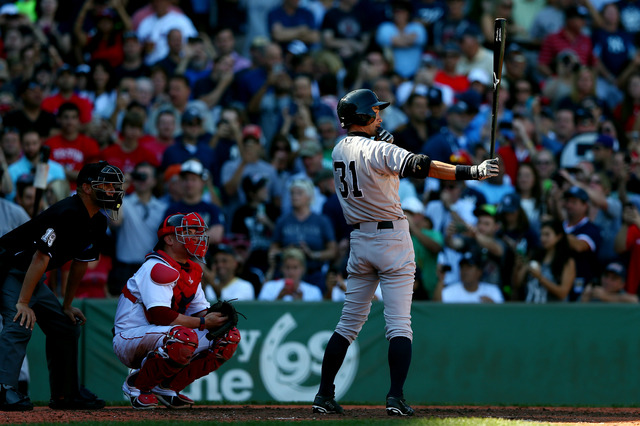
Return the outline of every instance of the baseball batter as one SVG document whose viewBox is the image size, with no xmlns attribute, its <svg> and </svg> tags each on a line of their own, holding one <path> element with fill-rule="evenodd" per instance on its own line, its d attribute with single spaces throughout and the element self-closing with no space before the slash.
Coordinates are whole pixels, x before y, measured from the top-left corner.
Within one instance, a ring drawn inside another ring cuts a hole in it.
<svg viewBox="0 0 640 426">
<path fill-rule="evenodd" d="M 227 317 L 218 312 L 206 313 L 209 306 L 201 286 L 202 268 L 191 256 L 202 261 L 208 247 L 207 227 L 203 219 L 196 213 L 170 215 L 163 222 L 158 231 L 159 242 L 141 267 L 128 281 L 123 290 L 118 303 L 115 320 L 114 352 L 127 367 L 134 369 L 125 380 L 122 389 L 135 409 L 149 409 L 157 407 L 159 402 L 170 408 L 184 408 L 193 404 L 193 400 L 179 392 L 197 379 L 217 369 L 234 354 L 241 336 L 235 327 L 219 339 L 209 340 L 206 336 L 208 331 L 225 323 Z"/>
<path fill-rule="evenodd" d="M 340 320 L 326 347 L 322 367 L 320 389 L 313 402 L 313 412 L 343 414 L 344 410 L 335 400 L 334 380 L 350 345 L 357 337 L 370 312 L 372 298 L 379 283 L 383 296 L 391 384 L 386 400 L 386 410 L 389 415 L 411 416 L 415 411 L 404 401 L 403 390 L 411 359 L 412 337 L 410 315 L 415 269 L 414 253 L 406 217 L 403 213 L 398 193 L 400 177 L 426 178 L 433 177 L 448 180 L 486 179 L 499 173 L 498 158 L 485 161 L 479 165 L 467 166 L 453 165 L 431 160 L 428 156 L 410 152 L 393 144 L 393 136 L 381 128 L 380 111 L 388 106 L 389 102 L 380 102 L 375 93 L 366 89 L 359 89 L 346 94 L 338 103 L 337 111 L 342 127 L 348 129 L 348 134 L 333 150 L 334 181 L 346 221 L 353 226 L 347 271 L 348 275 L 346 296 Z"/>
</svg>

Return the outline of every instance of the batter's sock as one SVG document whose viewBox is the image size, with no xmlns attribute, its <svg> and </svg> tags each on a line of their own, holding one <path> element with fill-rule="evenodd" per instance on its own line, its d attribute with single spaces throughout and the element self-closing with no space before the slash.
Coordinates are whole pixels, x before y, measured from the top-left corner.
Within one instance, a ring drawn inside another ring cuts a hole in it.
<svg viewBox="0 0 640 426">
<path fill-rule="evenodd" d="M 322 367 L 319 394 L 323 396 L 334 396 L 334 380 L 343 362 L 350 344 L 348 340 L 339 334 L 334 332 L 327 345 L 325 350 Z"/>
<path fill-rule="evenodd" d="M 388 355 L 388 359 L 390 371 L 390 378 L 391 384 L 388 396 L 403 398 L 403 389 L 411 361 L 412 353 L 412 343 L 410 339 L 405 337 L 395 337 L 390 340 Z"/>
</svg>

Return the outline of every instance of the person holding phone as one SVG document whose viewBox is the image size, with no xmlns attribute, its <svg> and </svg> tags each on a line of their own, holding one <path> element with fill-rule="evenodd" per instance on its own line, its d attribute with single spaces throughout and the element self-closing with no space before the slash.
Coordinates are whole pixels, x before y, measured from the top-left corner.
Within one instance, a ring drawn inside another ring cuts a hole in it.
<svg viewBox="0 0 640 426">
<path fill-rule="evenodd" d="M 306 268 L 306 260 L 304 252 L 300 249 L 294 247 L 285 249 L 282 253 L 282 263 L 281 270 L 283 277 L 279 279 L 269 281 L 264 283 L 257 300 L 270 301 L 280 300 L 285 301 L 321 301 L 323 297 L 322 293 L 318 287 L 312 284 L 302 281 L 303 276 Z"/>
</svg>

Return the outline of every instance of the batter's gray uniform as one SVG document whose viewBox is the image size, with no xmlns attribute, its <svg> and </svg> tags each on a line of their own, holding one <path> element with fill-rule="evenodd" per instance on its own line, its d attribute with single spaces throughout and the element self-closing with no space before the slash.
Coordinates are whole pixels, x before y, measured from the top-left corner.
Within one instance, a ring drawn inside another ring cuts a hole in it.
<svg viewBox="0 0 640 426">
<path fill-rule="evenodd" d="M 350 238 L 350 252 L 347 269 L 348 275 L 345 303 L 336 331 L 351 343 L 357 336 L 369 315 L 372 298 L 379 282 L 383 297 L 387 340 L 401 336 L 412 339 L 410 315 L 414 279 L 416 267 L 408 223 L 402 209 L 398 193 L 399 181 L 408 156 L 412 155 L 409 151 L 387 142 L 374 140 L 364 135 L 350 134 L 337 144 L 332 153 L 335 185 L 347 223 L 355 226 Z"/>
</svg>

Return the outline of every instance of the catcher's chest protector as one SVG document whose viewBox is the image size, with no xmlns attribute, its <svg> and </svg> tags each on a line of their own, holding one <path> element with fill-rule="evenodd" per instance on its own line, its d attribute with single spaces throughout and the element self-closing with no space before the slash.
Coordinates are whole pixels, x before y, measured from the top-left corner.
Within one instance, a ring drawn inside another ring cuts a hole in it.
<svg viewBox="0 0 640 426">
<path fill-rule="evenodd" d="M 173 290 L 172 304 L 171 308 L 181 314 L 185 313 L 188 306 L 194 298 L 202 277 L 202 268 L 198 263 L 188 260 L 186 264 L 181 264 L 177 262 L 161 250 L 147 256 L 147 259 L 154 258 L 162 260 L 180 272 L 180 276 Z"/>
</svg>

